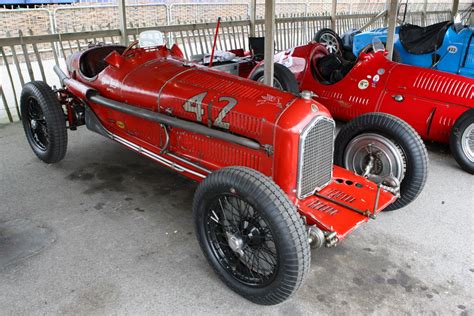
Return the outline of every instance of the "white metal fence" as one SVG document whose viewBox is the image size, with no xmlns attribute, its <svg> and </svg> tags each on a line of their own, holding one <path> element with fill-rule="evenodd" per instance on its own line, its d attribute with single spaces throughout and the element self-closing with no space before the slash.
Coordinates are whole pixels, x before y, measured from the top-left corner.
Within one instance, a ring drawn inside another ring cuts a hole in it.
<svg viewBox="0 0 474 316">
<path fill-rule="evenodd" d="M 120 33 L 116 24 L 98 24 L 97 29 L 88 30 L 78 29 L 67 24 L 69 20 L 60 18 L 66 9 L 55 9 L 55 18 L 49 20 L 52 34 L 35 34 L 21 31 L 4 38 L 0 38 L 0 121 L 11 122 L 19 119 L 19 94 L 24 83 L 33 80 L 43 80 L 52 85 L 59 85 L 58 81 L 52 70 L 54 63 L 64 67 L 67 56 L 78 50 L 84 49 L 91 42 L 119 43 Z M 210 52 L 216 22 L 203 22 L 191 24 L 179 24 L 173 18 L 172 10 L 179 5 L 165 6 L 167 10 L 162 10 L 163 6 L 158 4 L 146 5 L 161 13 L 156 15 L 155 23 L 138 25 L 128 24 L 128 31 L 131 39 L 135 39 L 142 30 L 157 29 L 163 32 L 170 43 L 175 43 L 180 46 L 186 57 L 196 54 Z M 276 50 L 282 50 L 308 42 L 319 29 L 330 26 L 330 17 L 324 13 L 307 12 L 303 15 L 291 14 L 276 19 Z M 223 22 L 217 42 L 217 49 L 224 50 L 239 48 L 248 49 L 248 39 L 250 23 L 247 17 L 236 17 Z M 350 28 L 360 28 L 372 19 L 374 14 L 339 14 L 336 18 L 337 31 L 341 33 Z M 427 24 L 435 23 L 450 18 L 450 11 L 433 11 L 426 14 Z M 422 12 L 408 12 L 407 21 L 420 24 Z M 261 19 L 256 22 L 256 30 L 257 36 L 264 36 L 264 21 Z M 383 19 L 379 19 L 372 27 L 382 27 Z M 305 5 L 305 11 L 312 6 Z M 129 15 L 131 8 L 126 8 Z"/>
</svg>

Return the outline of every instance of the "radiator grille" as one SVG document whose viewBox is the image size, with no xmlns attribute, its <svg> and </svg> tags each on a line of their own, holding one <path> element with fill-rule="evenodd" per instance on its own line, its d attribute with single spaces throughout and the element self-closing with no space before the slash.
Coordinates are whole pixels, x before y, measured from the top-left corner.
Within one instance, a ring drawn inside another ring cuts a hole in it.
<svg viewBox="0 0 474 316">
<path fill-rule="evenodd" d="M 298 183 L 298 197 L 301 199 L 307 197 L 328 184 L 332 177 L 333 152 L 334 144 L 334 135 L 335 125 L 332 119 L 321 116 L 318 117 L 309 124 L 300 136 Z"/>
</svg>

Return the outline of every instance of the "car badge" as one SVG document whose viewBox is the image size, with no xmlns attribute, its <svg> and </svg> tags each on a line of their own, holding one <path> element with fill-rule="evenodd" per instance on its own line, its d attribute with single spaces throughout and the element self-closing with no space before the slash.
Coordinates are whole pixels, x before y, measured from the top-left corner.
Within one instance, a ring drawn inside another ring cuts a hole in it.
<svg viewBox="0 0 474 316">
<path fill-rule="evenodd" d="M 448 45 L 447 51 L 448 53 L 453 54 L 457 53 L 458 49 L 456 46 L 452 45 L 450 45 L 449 47 Z"/>
<path fill-rule="evenodd" d="M 368 80 L 364 79 L 360 81 L 359 80 L 358 87 L 359 89 L 364 90 L 368 88 L 369 84 Z"/>
</svg>

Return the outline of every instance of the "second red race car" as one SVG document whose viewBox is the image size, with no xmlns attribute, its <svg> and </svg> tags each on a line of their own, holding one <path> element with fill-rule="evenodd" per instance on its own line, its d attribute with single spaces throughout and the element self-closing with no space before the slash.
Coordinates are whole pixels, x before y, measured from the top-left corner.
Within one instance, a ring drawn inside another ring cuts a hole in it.
<svg viewBox="0 0 474 316">
<path fill-rule="evenodd" d="M 424 140 L 445 143 L 449 143 L 452 154 L 462 169 L 474 175 L 474 79 L 434 70 L 401 64 L 386 59 L 387 52 L 381 41 L 374 41 L 373 45 L 368 46 L 354 62 L 347 61 L 337 54 L 330 54 L 323 45 L 314 42 L 279 53 L 275 57 L 276 64 L 274 86 L 293 92 L 308 90 L 313 92 L 315 98 L 327 107 L 335 119 L 351 122 L 343 127 L 336 139 L 335 163 L 363 174 L 377 167 L 381 163 L 374 154 L 374 147 L 382 148 L 388 146 L 394 138 L 389 130 L 382 130 L 377 127 L 378 123 L 364 115 L 370 112 L 381 112 L 393 115 L 404 120 L 419 133 Z M 248 77 L 260 82 L 263 77 L 263 65 L 258 65 Z M 370 131 L 381 132 L 377 136 Z"/>
</svg>

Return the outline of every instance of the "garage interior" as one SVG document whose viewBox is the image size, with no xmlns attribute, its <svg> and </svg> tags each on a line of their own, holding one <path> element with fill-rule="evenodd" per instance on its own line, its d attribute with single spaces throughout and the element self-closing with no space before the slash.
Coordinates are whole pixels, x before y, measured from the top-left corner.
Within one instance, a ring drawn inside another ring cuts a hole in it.
<svg viewBox="0 0 474 316">
<path fill-rule="evenodd" d="M 472 175 L 460 169 L 451 155 L 448 145 L 426 142 L 429 158 L 429 174 L 424 190 L 414 202 L 399 210 L 384 212 L 368 224 L 362 226 L 335 248 L 321 248 L 311 252 L 311 265 L 306 281 L 290 300 L 275 306 L 256 305 L 236 294 L 220 281 L 202 253 L 196 239 L 191 209 L 197 183 L 85 128 L 69 134 L 68 153 L 58 164 L 42 164 L 28 146 L 21 123 L 18 96 L 22 86 L 31 79 L 44 80 L 53 85 L 60 85 L 51 68 L 55 63 L 65 69 L 65 57 L 75 49 L 84 49 L 88 39 L 98 40 L 111 38 L 112 42 L 125 44 L 137 37 L 137 31 L 128 25 L 126 0 L 116 0 L 118 28 L 106 30 L 27 35 L 0 38 L 3 71 L 1 92 L 4 116 L 0 128 L 0 314 L 72 314 L 77 315 L 134 314 L 290 314 L 298 315 L 369 314 L 373 315 L 414 314 L 469 315 L 473 313 L 474 289 L 474 184 Z M 264 84 L 273 85 L 275 55 L 279 47 L 275 40 L 282 29 L 276 11 L 277 1 L 265 0 L 262 18 L 257 13 L 258 1 L 250 0 L 247 22 L 223 20 L 224 35 L 234 27 L 249 27 L 243 35 L 265 35 Z M 384 12 L 374 13 L 358 27 L 366 29 L 377 23 L 388 26 L 387 57 L 391 59 L 401 0 L 386 0 Z M 160 29 L 169 40 L 178 33 L 189 32 L 189 26 L 165 25 L 160 27 L 146 26 L 139 30 Z M 323 20 L 333 29 L 338 29 L 338 0 L 331 0 L 331 11 Z M 197 40 L 187 46 L 186 57 L 201 52 Z M 462 7 L 459 0 L 453 0 L 448 14 L 453 18 Z M 218 22 L 201 22 L 194 27 L 210 30 L 215 29 Z M 301 27 L 301 42 L 311 37 L 307 27 Z M 212 34 L 202 31 L 208 41 L 200 46 L 211 47 Z M 429 2 L 424 0 L 424 23 Z M 51 61 L 37 62 L 47 54 Z M 225 37 L 220 47 L 225 48 Z"/>
</svg>

